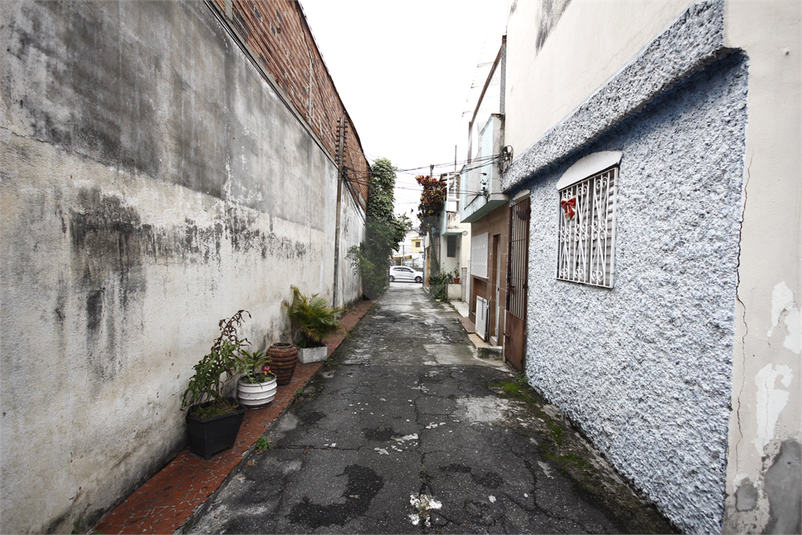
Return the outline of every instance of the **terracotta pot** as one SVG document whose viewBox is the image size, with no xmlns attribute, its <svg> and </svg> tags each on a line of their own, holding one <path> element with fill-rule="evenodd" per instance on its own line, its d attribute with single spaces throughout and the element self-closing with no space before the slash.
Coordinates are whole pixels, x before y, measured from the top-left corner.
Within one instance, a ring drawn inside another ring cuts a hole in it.
<svg viewBox="0 0 802 535">
<path fill-rule="evenodd" d="M 297 362 L 298 354 L 298 350 L 293 344 L 287 343 L 274 343 L 268 349 L 269 362 L 271 373 L 275 374 L 278 386 L 284 386 L 290 383 Z"/>
</svg>

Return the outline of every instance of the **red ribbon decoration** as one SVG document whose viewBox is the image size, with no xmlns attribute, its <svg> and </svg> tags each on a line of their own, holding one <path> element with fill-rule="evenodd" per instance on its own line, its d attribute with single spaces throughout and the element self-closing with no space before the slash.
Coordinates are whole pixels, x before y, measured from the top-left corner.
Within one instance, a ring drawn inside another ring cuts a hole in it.
<svg viewBox="0 0 802 535">
<path fill-rule="evenodd" d="M 564 211 L 564 215 L 566 219 L 570 220 L 574 217 L 575 213 L 574 207 L 576 206 L 576 197 L 566 200 L 562 200 L 560 204 Z"/>
</svg>

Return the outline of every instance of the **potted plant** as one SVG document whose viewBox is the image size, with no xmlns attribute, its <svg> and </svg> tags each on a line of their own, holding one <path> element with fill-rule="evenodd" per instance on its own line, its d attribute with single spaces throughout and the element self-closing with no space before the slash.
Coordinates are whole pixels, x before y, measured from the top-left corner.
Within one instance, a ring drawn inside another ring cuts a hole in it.
<svg viewBox="0 0 802 535">
<path fill-rule="evenodd" d="M 207 460 L 220 451 L 232 447 L 235 441 L 246 409 L 230 397 L 224 397 L 225 386 L 238 365 L 242 346 L 248 344 L 247 338 L 241 338 L 237 330 L 241 325 L 244 313 L 250 315 L 247 311 L 239 310 L 232 318 L 219 320 L 220 334 L 213 344 L 209 353 L 202 358 L 194 367 L 194 372 L 182 397 L 182 408 L 190 407 L 186 417 L 188 428 L 190 449 Z"/>
<path fill-rule="evenodd" d="M 460 284 L 460 277 L 459 268 L 455 268 L 452 274 L 451 275 L 452 283 L 455 284 Z"/>
<path fill-rule="evenodd" d="M 327 349 L 323 342 L 328 336 L 337 332 L 342 328 L 338 318 L 343 309 L 330 306 L 325 299 L 318 294 L 314 294 L 310 297 L 303 295 L 297 287 L 291 286 L 293 297 L 291 302 L 284 301 L 283 306 L 287 309 L 293 332 L 293 340 L 299 348 L 299 361 L 304 364 L 326 360 L 327 356 Z"/>
<path fill-rule="evenodd" d="M 277 386 L 276 375 L 272 373 L 267 365 L 268 357 L 263 351 L 259 350 L 252 353 L 242 349 L 235 372 L 243 375 L 239 378 L 237 393 L 239 402 L 249 409 L 265 407 L 275 398 Z"/>
</svg>

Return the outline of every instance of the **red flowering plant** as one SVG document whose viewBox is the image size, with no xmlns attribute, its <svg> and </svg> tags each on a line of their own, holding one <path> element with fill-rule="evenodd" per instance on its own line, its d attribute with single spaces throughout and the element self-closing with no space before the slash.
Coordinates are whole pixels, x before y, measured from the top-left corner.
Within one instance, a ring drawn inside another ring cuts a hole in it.
<svg viewBox="0 0 802 535">
<path fill-rule="evenodd" d="M 447 183 L 445 179 L 439 179 L 429 176 L 418 175 L 415 180 L 423 187 L 423 190 L 419 206 L 418 217 L 421 222 L 421 232 L 425 233 L 433 227 L 437 226 L 440 214 L 444 207 L 447 195 Z"/>
<path fill-rule="evenodd" d="M 235 373 L 242 373 L 244 382 L 253 384 L 267 382 L 275 378 L 274 374 L 272 374 L 268 365 L 269 356 L 259 349 L 253 353 L 243 350 L 238 360 Z"/>
</svg>

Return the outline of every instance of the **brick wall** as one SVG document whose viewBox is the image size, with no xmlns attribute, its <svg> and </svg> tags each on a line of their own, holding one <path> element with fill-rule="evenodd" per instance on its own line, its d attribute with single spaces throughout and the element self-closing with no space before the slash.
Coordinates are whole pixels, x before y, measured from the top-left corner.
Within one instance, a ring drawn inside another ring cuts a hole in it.
<svg viewBox="0 0 802 535">
<path fill-rule="evenodd" d="M 309 126 L 331 157 L 337 161 L 339 148 L 339 119 L 344 116 L 346 126 L 343 161 L 352 192 L 361 206 L 365 207 L 368 189 L 369 165 L 362 151 L 361 143 L 313 38 L 299 2 L 290 0 L 210 0 L 210 4 L 227 24 L 268 79 L 286 101 Z"/>
</svg>

